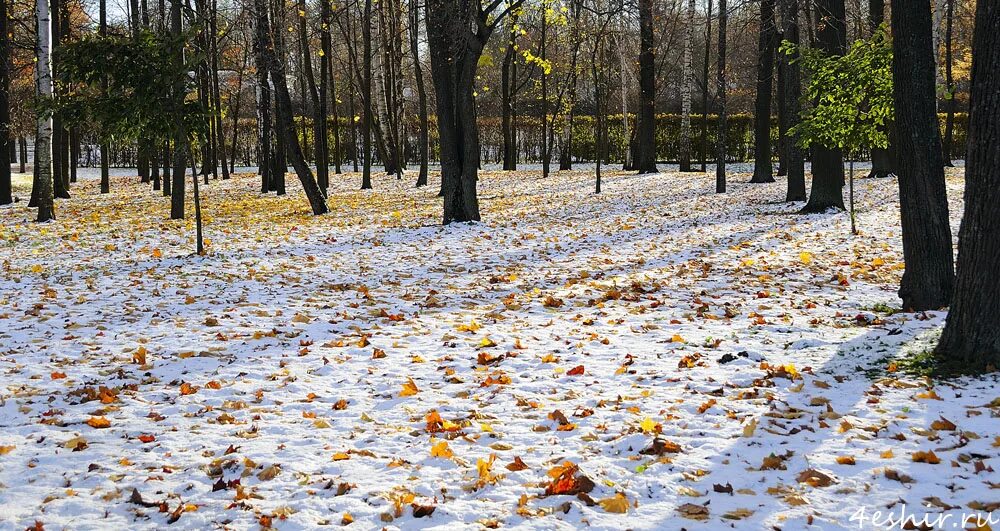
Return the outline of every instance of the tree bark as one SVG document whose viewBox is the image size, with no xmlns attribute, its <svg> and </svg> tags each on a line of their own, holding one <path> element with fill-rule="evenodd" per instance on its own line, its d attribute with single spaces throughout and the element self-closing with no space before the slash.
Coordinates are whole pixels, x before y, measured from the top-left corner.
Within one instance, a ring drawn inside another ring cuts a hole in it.
<svg viewBox="0 0 1000 531">
<path fill-rule="evenodd" d="M 944 0 L 947 2 L 945 38 L 945 78 L 946 102 L 946 119 L 945 134 L 943 142 L 943 160 L 946 167 L 953 167 L 952 150 L 955 112 L 956 108 L 956 90 L 953 77 L 953 37 L 954 15 L 954 0 Z"/>
<path fill-rule="evenodd" d="M 271 93 L 269 83 L 268 69 L 269 37 L 270 32 L 267 7 L 264 0 L 254 0 L 255 18 L 255 29 L 254 48 L 256 72 L 255 90 L 257 107 L 257 125 L 258 169 L 261 179 L 261 185 L 260 192 L 266 194 L 271 190 L 272 177 L 271 136 Z"/>
<path fill-rule="evenodd" d="M 364 0 L 364 19 L 368 22 L 363 22 L 363 60 L 364 64 L 362 75 L 362 101 L 364 109 L 364 117 L 362 123 L 363 162 L 362 189 L 372 189 L 371 175 L 372 157 L 372 122 L 373 118 L 372 89 L 371 36 L 371 26 L 372 4 L 372 0 Z"/>
<path fill-rule="evenodd" d="M 695 9 L 695 0 L 689 0 L 685 16 L 684 43 L 681 90 L 682 111 L 680 135 L 679 170 L 685 172 L 691 172 L 691 116 L 693 81 L 693 32 Z"/>
<path fill-rule="evenodd" d="M 316 175 L 318 187 L 324 196 L 329 185 L 328 166 L 325 159 L 326 140 L 325 115 L 325 106 L 321 103 L 323 99 L 318 89 L 313 69 L 306 20 L 306 0 L 298 0 L 298 25 L 302 54 L 302 63 L 313 112 L 313 135 L 316 166 Z M 325 52 L 321 57 L 321 81 L 326 79 L 325 61 Z M 308 141 L 303 136 L 303 142 Z"/>
<path fill-rule="evenodd" d="M 812 213 L 823 212 L 829 209 L 845 210 L 843 198 L 844 174 L 843 154 L 841 149 L 829 149 L 815 144 L 812 148 L 812 186 L 807 205 L 803 209 L 803 213 Z M 827 54 L 834 56 L 844 55 L 846 48 L 846 20 L 844 0 L 816 0 L 815 5 L 817 47 Z"/>
<path fill-rule="evenodd" d="M 35 166 L 36 172 L 35 185 L 37 189 L 37 221 L 44 222 L 55 218 L 52 165 L 52 118 L 48 112 L 37 112 L 37 124 L 35 146 Z M 35 14 L 36 27 L 35 66 L 35 87 L 36 97 L 43 101 L 53 97 L 50 53 L 51 23 L 48 0 L 37 0 Z"/>
<path fill-rule="evenodd" d="M 959 234 L 957 278 L 946 325 L 936 352 L 951 365 L 964 371 L 991 371 L 1000 367 L 1000 236 L 997 230 L 1000 225 L 1000 174 L 996 173 L 1000 165 L 1000 45 L 1000 6 L 996 2 L 980 1 L 977 5 L 973 40 L 971 86 L 965 190 L 965 211 Z"/>
<path fill-rule="evenodd" d="M 635 168 L 640 174 L 657 172 L 656 161 L 655 128 L 655 42 L 653 32 L 653 0 L 639 0 L 640 43 L 639 64 L 639 75 L 640 97 L 639 118 L 637 128 L 637 156 L 635 160 Z"/>
<path fill-rule="evenodd" d="M 703 67 L 702 104 L 702 117 L 700 147 L 700 163 L 702 172 L 707 171 L 707 152 L 708 114 L 709 75 L 711 44 L 711 36 L 712 32 L 711 27 L 713 4 L 713 0 L 707 0 L 706 32 L 705 33 L 705 51 Z"/>
<path fill-rule="evenodd" d="M 109 165 L 110 146 L 106 141 L 100 145 L 100 194 L 106 194 L 110 193 L 110 176 Z M 107 36 L 107 0 L 99 0 L 99 33 L 101 37 Z M 164 184 L 164 194 L 168 193 L 170 189 L 170 184 Z M 106 79 L 102 86 L 106 89 Z"/>
<path fill-rule="evenodd" d="M 441 154 L 442 191 L 444 199 L 443 224 L 480 220 L 479 204 L 476 190 L 480 157 L 480 144 L 475 105 L 474 86 L 479 60 L 491 32 L 502 19 L 502 14 L 494 21 L 488 21 L 492 14 L 475 3 L 464 0 L 428 0 L 426 4 L 426 24 L 431 62 L 431 70 L 437 105 L 437 123 Z M 516 1 L 507 6 L 508 10 L 518 7 L 521 1 Z"/>
<path fill-rule="evenodd" d="M 416 86 L 418 98 L 419 130 L 418 139 L 419 171 L 416 186 L 420 187 L 428 184 L 429 149 L 429 126 L 427 102 L 427 97 L 423 79 L 423 69 L 418 51 L 419 35 L 419 24 L 420 20 L 417 0 L 409 0 L 409 24 L 410 50 L 414 66 L 414 82 Z"/>
<path fill-rule="evenodd" d="M 754 172 L 750 183 L 765 183 L 774 182 L 771 154 L 771 103 L 772 81 L 774 73 L 774 60 L 776 44 L 776 31 L 774 19 L 775 0 L 762 0 L 760 4 L 760 27 L 758 49 L 757 76 L 754 122 L 755 130 L 755 143 Z"/>
<path fill-rule="evenodd" d="M 320 215 L 328 211 L 324 196 L 318 186 L 311 170 L 306 162 L 300 145 L 298 141 L 293 116 L 293 109 L 287 84 L 284 63 L 277 59 L 285 57 L 284 44 L 279 32 L 275 31 L 272 35 L 271 49 L 268 55 L 270 62 L 269 69 L 274 87 L 274 94 L 278 108 L 277 119 L 279 133 L 284 140 L 286 153 L 289 158 L 311 207 L 313 214 Z M 275 27 L 283 27 L 280 20 L 275 20 Z"/>
<path fill-rule="evenodd" d="M 726 93 L 727 92 L 726 79 L 727 44 L 726 39 L 728 13 L 727 0 L 719 0 L 719 24 L 717 78 L 717 95 L 720 107 L 720 111 L 717 126 L 716 151 L 716 193 L 726 193 L 726 184 L 727 137 L 728 133 Z"/>
<path fill-rule="evenodd" d="M 68 178 L 64 177 L 63 171 L 64 167 L 63 160 L 66 156 L 63 134 L 62 119 L 57 115 L 52 115 L 52 129 L 50 137 L 53 181 L 53 193 L 55 198 L 69 198 L 70 196 L 67 186 Z M 62 0 L 51 0 L 50 9 L 51 45 L 52 50 L 59 47 L 61 40 L 63 11 Z M 51 56 L 51 49 L 49 56 L 50 78 L 55 75 L 55 71 L 58 66 Z M 53 97 L 56 91 L 53 85 Z"/>
<path fill-rule="evenodd" d="M 515 171 L 517 167 L 517 134 L 515 120 L 516 79 L 517 64 L 515 53 L 516 39 L 518 35 L 517 27 L 518 13 L 511 14 L 509 25 L 510 30 L 507 36 L 507 41 L 501 71 L 501 123 L 503 142 L 503 171 Z"/>
<path fill-rule="evenodd" d="M 171 195 L 171 219 L 183 219 L 185 215 L 185 188 L 186 154 L 189 148 L 183 118 L 182 111 L 185 95 L 185 80 L 181 78 L 176 80 L 173 87 L 172 102 L 174 119 L 173 144 L 173 161 Z M 170 23 L 170 35 L 175 38 L 181 34 L 182 30 L 181 0 L 171 0 Z M 183 63 L 183 52 L 178 52 L 178 57 L 173 58 L 175 62 Z M 197 172 L 192 170 L 192 177 L 197 179 Z"/>
<path fill-rule="evenodd" d="M 893 74 L 896 136 L 899 153 L 899 187 L 904 259 L 906 267 L 899 290 L 904 309 L 921 310 L 936 309 L 947 305 L 951 297 L 954 279 L 951 236 L 940 140 L 936 109 L 935 61 L 931 43 L 931 0 L 893 0 L 891 13 L 893 33 Z"/>
<path fill-rule="evenodd" d="M 10 156 L 12 144 L 10 121 L 10 99 L 11 37 L 9 29 L 8 10 L 7 0 L 0 0 L 0 205 L 13 204 L 12 188 L 11 163 Z"/>
<path fill-rule="evenodd" d="M 783 101 L 782 128 L 785 132 L 784 140 L 785 144 L 787 181 L 786 202 L 807 201 L 806 192 L 804 162 L 804 153 L 798 144 L 796 135 L 787 135 L 788 131 L 800 121 L 800 104 L 801 88 L 800 71 L 796 53 L 792 55 L 781 54 L 780 59 L 783 90 L 780 97 Z M 780 0 L 782 27 L 781 31 L 784 39 L 797 47 L 800 42 L 798 18 L 798 0 Z"/>
</svg>

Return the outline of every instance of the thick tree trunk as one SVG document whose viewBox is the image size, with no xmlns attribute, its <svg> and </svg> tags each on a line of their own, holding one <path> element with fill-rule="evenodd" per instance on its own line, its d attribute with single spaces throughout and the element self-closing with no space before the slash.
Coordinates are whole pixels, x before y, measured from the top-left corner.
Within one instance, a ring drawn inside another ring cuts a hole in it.
<svg viewBox="0 0 1000 531">
<path fill-rule="evenodd" d="M 268 67 L 269 40 L 270 28 L 267 5 L 264 0 L 254 0 L 255 18 L 255 28 L 254 49 L 256 72 L 255 90 L 257 109 L 257 140 L 258 156 L 257 161 L 261 182 L 260 193 L 269 193 L 273 181 L 271 147 L 272 142 L 271 119 L 271 92 L 269 84 Z"/>
<path fill-rule="evenodd" d="M 679 168 L 681 172 L 691 172 L 691 116 L 693 81 L 693 38 L 695 7 L 695 0 L 689 0 L 685 16 L 683 61 L 682 68 L 681 96 L 682 110 L 680 137 Z"/>
<path fill-rule="evenodd" d="M 52 118 L 52 129 L 50 138 L 53 180 L 53 193 L 55 198 L 69 198 L 70 194 L 67 186 L 68 180 L 64 174 L 65 145 L 63 132 L 62 119 L 55 114 Z M 61 42 L 63 11 L 62 0 L 51 0 L 50 22 L 51 30 L 51 46 L 53 50 L 59 47 Z M 50 53 L 50 76 L 56 76 L 55 71 L 58 66 L 52 59 Z M 56 91 L 53 85 L 53 96 Z"/>
<path fill-rule="evenodd" d="M 10 119 L 10 73 L 11 35 L 9 30 L 8 7 L 7 0 L 0 0 L 0 205 L 13 203 L 12 188 L 11 163 L 10 156 L 13 145 L 11 134 Z M 22 158 L 21 163 L 25 163 Z"/>
<path fill-rule="evenodd" d="M 787 135 L 788 131 L 798 123 L 800 118 L 800 106 L 801 84 L 797 54 L 790 55 L 782 54 L 780 58 L 783 90 L 780 96 L 783 101 L 782 128 L 785 132 L 784 140 L 785 144 L 787 181 L 786 202 L 806 201 L 806 192 L 804 162 L 804 154 L 798 143 L 798 138 L 793 135 Z M 782 34 L 785 40 L 796 46 L 800 43 L 798 20 L 798 0 L 779 0 L 779 7 L 781 8 Z"/>
<path fill-rule="evenodd" d="M 443 223 L 481 220 L 476 189 L 478 176 L 480 149 L 474 92 L 474 86 L 479 59 L 489 35 L 485 22 L 467 3 L 454 0 L 428 0 L 426 22 L 431 61 L 431 70 L 437 102 L 437 122 L 441 153 L 442 188 L 444 200 Z M 477 33 L 470 33 L 470 27 L 478 27 Z"/>
<path fill-rule="evenodd" d="M 45 112 L 37 112 L 37 124 L 35 144 L 35 186 L 37 190 L 37 221 L 44 222 L 55 218 L 53 190 L 52 151 L 52 116 Z M 35 93 L 37 98 L 43 102 L 53 97 L 50 52 L 51 23 L 48 0 L 37 0 L 35 14 L 36 27 L 35 66 Z"/>
<path fill-rule="evenodd" d="M 720 110 L 717 126 L 716 149 L 716 193 L 726 193 L 726 188 L 727 137 L 728 133 L 726 91 L 727 93 L 726 80 L 727 31 L 728 11 L 727 0 L 719 0 L 719 24 L 717 78 L 717 88 Z"/>
<path fill-rule="evenodd" d="M 189 148 L 182 113 L 183 102 L 186 96 L 185 79 L 177 79 L 173 87 L 172 102 L 174 119 L 173 150 L 173 164 L 171 194 L 171 219 L 183 219 L 185 215 L 185 184 L 184 177 L 186 169 L 186 154 Z M 182 28 L 181 0 L 171 0 L 170 33 L 175 38 L 181 34 Z M 183 62 L 183 56 L 178 56 L 173 60 L 179 63 Z M 197 179 L 197 172 L 192 170 L 192 177 Z"/>
<path fill-rule="evenodd" d="M 840 210 L 845 210 L 843 198 L 844 174 L 843 154 L 841 149 L 829 149 L 815 144 L 812 148 L 812 186 L 807 205 L 803 208 L 803 212 L 808 213 L 822 212 L 832 208 Z M 815 10 L 817 33 L 817 47 L 829 55 L 842 56 L 846 50 L 846 20 L 844 0 L 815 0 Z"/>
<path fill-rule="evenodd" d="M 1000 6 L 997 2 L 981 1 L 977 4 L 973 43 L 970 105 L 965 190 L 965 211 L 959 234 L 957 278 L 946 325 L 936 352 L 953 366 L 964 371 L 992 371 L 1000 367 L 1000 233 L 997 229 L 1000 225 L 1000 172 L 1000 105 L 1000 32 Z"/>
<path fill-rule="evenodd" d="M 906 267 L 899 290 L 904 309 L 921 310 L 936 309 L 947 305 L 951 297 L 954 278 L 951 237 L 939 131 L 935 103 L 935 65 L 932 47 L 930 0 L 892 0 L 894 102 L 896 110 L 896 137 L 899 154 L 899 186 L 904 258 Z"/>
<path fill-rule="evenodd" d="M 636 136 L 637 146 L 637 156 L 635 160 L 635 169 L 640 173 L 657 173 L 656 160 L 655 129 L 655 42 L 653 32 L 653 0 L 639 0 L 640 43 L 639 66 L 640 106 Z"/>
<path fill-rule="evenodd" d="M 755 149 L 754 172 L 750 183 L 764 183 L 773 182 L 771 152 L 771 103 L 772 81 L 774 73 L 774 62 L 776 42 L 776 31 L 774 19 L 775 0 L 762 0 L 760 6 L 760 27 L 758 48 L 757 77 L 754 120 L 755 132 L 754 145 Z"/>
</svg>

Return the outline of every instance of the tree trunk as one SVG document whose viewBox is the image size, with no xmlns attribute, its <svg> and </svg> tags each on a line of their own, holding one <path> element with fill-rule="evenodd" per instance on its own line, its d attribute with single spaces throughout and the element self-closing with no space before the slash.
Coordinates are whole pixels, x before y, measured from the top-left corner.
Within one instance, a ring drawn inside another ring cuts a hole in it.
<svg viewBox="0 0 1000 531">
<path fill-rule="evenodd" d="M 932 47 L 930 0 L 893 0 L 891 10 L 893 34 L 893 72 L 896 136 L 899 153 L 899 187 L 905 269 L 899 291 L 904 309 L 921 310 L 936 309 L 947 305 L 951 297 L 954 278 L 951 236 L 939 131 L 935 103 L 935 65 Z"/>
<path fill-rule="evenodd" d="M 708 118 L 709 73 L 711 50 L 711 36 L 712 32 L 711 27 L 713 4 L 713 0 L 707 0 L 706 32 L 705 33 L 705 53 L 703 67 L 702 104 L 702 117 L 700 147 L 700 163 L 702 172 L 707 172 Z"/>
<path fill-rule="evenodd" d="M 480 149 L 474 92 L 474 86 L 479 59 L 489 35 L 486 22 L 480 18 L 486 16 L 470 8 L 467 2 L 456 0 L 428 0 L 426 23 L 431 62 L 431 70 L 437 105 L 437 118 L 441 155 L 442 190 L 444 198 L 443 223 L 474 221 L 480 220 L 479 204 L 476 190 L 478 175 Z M 471 33 L 472 26 L 477 28 L 476 33 Z"/>
<path fill-rule="evenodd" d="M 71 183 L 77 182 L 77 176 L 78 164 L 80 156 L 80 146 L 79 129 L 75 126 L 69 130 L 69 157 L 68 161 L 69 165 L 69 179 Z"/>
<path fill-rule="evenodd" d="M 313 112 L 313 136 L 318 186 L 324 196 L 329 186 L 329 175 L 324 153 L 326 148 L 325 107 L 322 103 L 321 95 L 318 89 L 312 65 L 311 53 L 306 23 L 306 0 L 298 0 L 298 24 L 302 55 L 302 63 Z M 321 80 L 326 79 L 326 58 L 325 53 L 321 56 Z M 304 135 L 303 142 L 308 142 Z M 321 30 L 325 36 L 327 31 Z M 322 12 L 325 16 L 325 8 Z"/>
<path fill-rule="evenodd" d="M 37 124 L 35 146 L 35 160 L 37 196 L 37 221 L 44 222 L 55 218 L 53 190 L 52 159 L 52 117 L 47 112 L 37 111 Z M 51 24 L 48 0 L 36 0 L 35 82 L 36 96 L 41 102 L 53 97 L 50 55 Z"/>
<path fill-rule="evenodd" d="M 516 39 L 519 34 L 517 22 L 519 14 L 513 13 L 509 23 L 510 31 L 507 35 L 507 41 L 501 71 L 501 123 L 503 143 L 503 171 L 515 171 L 517 167 L 517 136 L 514 121 L 514 110 L 516 91 L 516 68 L 517 64 L 515 55 Z"/>
<path fill-rule="evenodd" d="M 172 183 L 171 170 L 172 160 L 169 142 L 165 142 L 162 153 L 162 195 L 165 197 L 172 197 Z"/>
<path fill-rule="evenodd" d="M 69 198 L 70 196 L 67 186 L 68 179 L 63 174 L 64 167 L 63 160 L 66 157 L 62 121 L 58 115 L 52 115 L 51 124 L 52 129 L 50 138 L 53 180 L 53 193 L 55 198 Z M 51 0 L 50 16 L 51 36 L 51 46 L 53 50 L 59 47 L 61 42 L 63 10 L 62 2 L 66 0 Z M 54 76 L 58 65 L 53 61 L 50 53 L 49 59 L 50 63 L 50 76 Z M 53 97 L 56 91 L 53 85 Z"/>
<path fill-rule="evenodd" d="M 755 130 L 754 145 L 755 149 L 754 166 L 754 172 L 750 183 L 763 183 L 774 182 L 772 171 L 771 146 L 771 104 L 772 82 L 774 71 L 774 61 L 776 42 L 776 29 L 774 23 L 775 0 L 762 0 L 760 6 L 760 27 L 759 38 L 754 122 Z"/>
<path fill-rule="evenodd" d="M 945 0 L 947 3 L 945 39 L 945 77 L 946 105 L 947 111 L 945 133 L 943 144 L 943 160 L 946 167 L 953 167 L 952 150 L 955 112 L 956 108 L 956 90 L 953 77 L 953 48 L 954 0 Z"/>
<path fill-rule="evenodd" d="M 539 117 L 542 128 L 540 139 L 540 147 L 542 163 L 542 174 L 543 178 L 549 176 L 550 155 L 548 148 L 549 125 L 548 114 L 548 74 L 542 68 L 540 83 Z M 541 3 L 541 19 L 540 42 L 539 47 L 540 53 L 539 57 L 542 63 L 546 62 L 548 22 L 547 4 Z"/>
<path fill-rule="evenodd" d="M 893 134 L 889 135 L 890 142 L 887 148 L 871 148 L 872 168 L 868 176 L 870 178 L 881 178 L 888 177 L 893 174 L 894 170 L 895 149 L 894 149 L 892 140 Z M 869 0 L 869 29 L 871 34 L 874 34 L 884 22 L 885 0 Z"/>
<path fill-rule="evenodd" d="M 285 151 L 289 158 L 311 207 L 313 214 L 320 215 L 328 211 L 324 196 L 318 186 L 311 170 L 306 162 L 300 145 L 298 141 L 293 116 L 293 109 L 287 84 L 284 62 L 278 59 L 286 56 L 281 31 L 275 31 L 272 36 L 271 48 L 268 53 L 269 69 L 274 86 L 274 94 L 278 108 L 277 119 L 279 133 L 284 140 L 285 146 Z M 283 20 L 275 20 L 275 28 L 283 27 Z M 281 12 L 280 5 L 277 11 Z"/>
<path fill-rule="evenodd" d="M 364 64 L 362 74 L 362 99 L 364 110 L 364 116 L 362 124 L 363 162 L 362 189 L 372 189 L 371 177 L 372 155 L 372 121 L 373 117 L 372 90 L 371 31 L 372 0 L 365 0 L 364 7 L 364 19 L 368 22 L 363 22 L 363 60 Z"/>
<path fill-rule="evenodd" d="M 210 20 L 211 72 L 211 94 L 214 101 L 214 111 L 213 115 L 214 121 L 215 143 L 213 166 L 217 162 L 221 164 L 222 172 L 222 178 L 225 180 L 230 178 L 226 151 L 225 132 L 223 121 L 222 106 L 219 75 L 219 60 L 220 56 L 218 46 L 219 37 L 218 22 L 218 0 L 212 0 Z"/>
<path fill-rule="evenodd" d="M 679 170 L 683 172 L 691 172 L 691 112 L 692 102 L 691 93 L 693 89 L 693 53 L 692 48 L 693 32 L 695 9 L 695 0 L 689 0 L 685 20 L 681 91 L 682 111 L 680 135 Z"/>
<path fill-rule="evenodd" d="M 174 119 L 172 184 L 171 189 L 171 219 L 183 219 L 185 215 L 185 184 L 184 177 L 186 169 L 186 154 L 189 148 L 183 119 L 182 110 L 185 94 L 185 80 L 182 78 L 175 81 L 173 89 L 172 102 Z M 170 25 L 170 35 L 176 39 L 182 32 L 182 21 L 181 0 L 171 0 Z M 178 57 L 174 58 L 174 62 L 183 62 L 183 52 L 179 52 Z M 192 171 L 193 178 L 197 179 L 197 172 Z"/>
<path fill-rule="evenodd" d="M 0 0 L 0 205 L 10 204 L 13 202 L 10 152 L 13 146 L 10 123 L 10 95 L 11 37 L 9 29 L 8 8 L 7 0 Z"/>
<path fill-rule="evenodd" d="M 786 91 L 785 86 L 785 65 L 784 54 L 776 49 L 776 103 L 778 119 L 778 136 L 777 143 L 778 165 L 776 173 L 777 176 L 787 176 L 787 169 L 788 165 L 787 154 L 787 141 L 785 125 L 787 120 L 784 95 Z M 777 42 L 783 42 L 785 36 L 779 30 L 776 36 Z M 783 0 L 778 0 L 779 7 Z"/>
<path fill-rule="evenodd" d="M 727 133 L 728 135 L 726 92 L 726 67 L 727 43 L 726 38 L 728 13 L 727 8 L 727 0 L 719 0 L 719 24 L 717 78 L 717 88 L 720 110 L 717 126 L 716 151 L 716 193 L 726 193 L 726 188 Z"/>
<path fill-rule="evenodd" d="M 317 154 L 317 173 L 321 182 L 320 186 L 325 196 L 329 186 L 329 160 L 328 119 L 330 84 L 331 79 L 330 68 L 332 46 L 330 33 L 331 13 L 330 0 L 321 0 L 321 30 L 319 104 L 316 114 L 320 124 L 316 129 L 317 140 L 316 144 Z"/>
<path fill-rule="evenodd" d="M 965 211 L 959 234 L 957 278 L 946 325 L 936 352 L 953 366 L 964 371 L 991 371 L 1000 367 L 1000 327 L 997 320 L 1000 315 L 1000 239 L 996 228 L 1000 225 L 1000 184 L 998 170 L 1000 164 L 1000 86 L 1000 7 L 996 2 L 981 1 L 977 3 L 973 43 L 970 104 L 965 189 Z"/>
<path fill-rule="evenodd" d="M 640 43 L 639 64 L 640 105 L 637 132 L 637 156 L 635 160 L 635 167 L 639 174 L 657 172 L 656 161 L 655 128 L 655 44 L 653 32 L 653 0 L 639 0 Z"/>
<path fill-rule="evenodd" d="M 261 179 L 260 193 L 267 194 L 272 188 L 273 177 L 272 172 L 273 167 L 271 152 L 272 137 L 271 124 L 271 93 L 269 83 L 268 69 L 269 37 L 270 31 L 267 6 L 264 0 L 254 0 L 255 18 L 255 29 L 254 48 L 256 72 L 255 90 L 257 107 L 257 125 L 258 169 Z"/>
<path fill-rule="evenodd" d="M 419 24 L 420 18 L 416 0 L 409 0 L 409 24 L 410 50 L 414 66 L 414 82 L 417 88 L 419 121 L 418 153 L 420 158 L 418 177 L 416 183 L 417 187 L 428 185 L 429 147 L 429 143 L 427 97 L 423 79 L 423 71 L 418 50 Z"/>
<path fill-rule="evenodd" d="M 806 201 L 806 192 L 804 162 L 804 153 L 797 143 L 798 137 L 786 133 L 800 121 L 800 107 L 801 85 L 797 53 L 792 55 L 781 54 L 780 58 L 783 90 L 780 96 L 783 101 L 784 111 L 781 118 L 785 144 L 787 180 L 786 202 Z M 798 19 L 798 0 L 780 0 L 782 27 L 781 31 L 784 39 L 797 47 L 800 42 Z"/>
<path fill-rule="evenodd" d="M 815 144 L 812 148 L 812 186 L 807 205 L 803 209 L 803 213 L 812 213 L 823 212 L 829 209 L 845 210 L 843 198 L 844 174 L 843 154 L 841 149 L 829 149 Z M 846 25 L 844 0 L 816 0 L 815 5 L 817 47 L 828 55 L 835 56 L 843 55 L 846 50 Z"/>
<path fill-rule="evenodd" d="M 110 193 L 110 177 L 109 164 L 110 146 L 107 142 L 100 144 L 100 194 L 106 194 Z M 107 0 L 99 0 L 99 33 L 101 37 L 107 37 Z M 164 184 L 164 193 L 169 192 L 170 188 L 169 184 Z M 103 89 L 107 88 L 106 79 L 102 84 Z"/>
</svg>

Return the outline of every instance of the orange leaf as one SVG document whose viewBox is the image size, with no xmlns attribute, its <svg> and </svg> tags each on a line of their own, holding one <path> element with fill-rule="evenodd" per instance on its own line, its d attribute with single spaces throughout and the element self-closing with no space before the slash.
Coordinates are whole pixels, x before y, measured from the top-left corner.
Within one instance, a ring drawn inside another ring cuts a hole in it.
<svg viewBox="0 0 1000 531">
<path fill-rule="evenodd" d="M 402 389 L 399 396 L 402 397 L 407 397 L 415 395 L 419 392 L 419 390 L 412 378 L 408 377 L 407 382 L 402 385 Z"/>
<path fill-rule="evenodd" d="M 939 464 L 941 461 L 939 457 L 931 450 L 926 452 L 920 451 L 914 452 L 912 455 L 912 460 L 915 462 L 921 462 L 929 464 Z"/>
<path fill-rule="evenodd" d="M 111 422 L 105 417 L 101 416 L 99 417 L 92 417 L 86 421 L 86 424 L 96 429 L 102 429 L 111 427 Z"/>
<path fill-rule="evenodd" d="M 585 369 L 584 365 L 579 365 L 571 369 L 567 372 L 567 375 L 572 376 L 582 375 L 585 373 Z"/>
</svg>

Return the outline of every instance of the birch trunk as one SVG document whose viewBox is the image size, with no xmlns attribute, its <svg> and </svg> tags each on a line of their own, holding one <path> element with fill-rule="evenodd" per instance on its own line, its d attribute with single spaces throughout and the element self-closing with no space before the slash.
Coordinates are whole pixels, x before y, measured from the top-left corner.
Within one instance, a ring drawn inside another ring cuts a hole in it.
<svg viewBox="0 0 1000 531">
<path fill-rule="evenodd" d="M 42 222 L 55 218 L 53 192 L 52 148 L 52 116 L 46 110 L 38 111 L 35 150 L 35 158 L 38 192 L 38 204 L 37 221 Z M 36 0 L 36 63 L 35 74 L 36 98 L 43 103 L 53 97 L 50 50 L 51 24 L 48 0 Z"/>
</svg>

